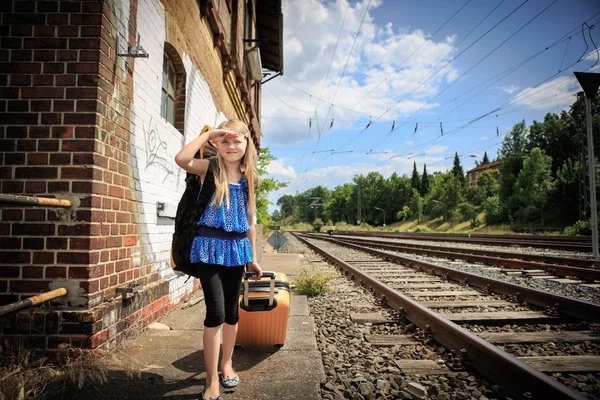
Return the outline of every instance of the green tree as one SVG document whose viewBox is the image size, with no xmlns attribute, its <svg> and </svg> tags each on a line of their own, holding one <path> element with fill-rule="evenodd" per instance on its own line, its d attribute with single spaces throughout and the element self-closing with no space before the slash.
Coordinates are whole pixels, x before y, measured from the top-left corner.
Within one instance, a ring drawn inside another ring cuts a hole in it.
<svg viewBox="0 0 600 400">
<path fill-rule="evenodd" d="M 485 198 L 498 194 L 500 186 L 500 172 L 496 169 L 488 169 L 479 174 L 477 181 L 477 187 L 481 187 L 483 191 Z"/>
<path fill-rule="evenodd" d="M 561 215 L 563 218 L 563 224 L 567 226 L 576 222 L 579 217 L 579 181 L 581 176 L 582 168 L 581 162 L 568 159 L 563 164 L 557 171 L 555 183 L 555 202 L 557 209 L 562 210 Z"/>
<path fill-rule="evenodd" d="M 421 179 L 420 179 L 418 171 L 417 172 L 416 162 L 414 162 L 414 165 L 411 180 L 411 187 L 414 189 L 420 190 L 421 188 Z"/>
<path fill-rule="evenodd" d="M 481 164 L 486 164 L 490 163 L 490 161 L 488 157 L 486 150 L 484 153 L 484 156 L 482 160 Z"/>
<path fill-rule="evenodd" d="M 424 164 L 423 172 L 421 180 L 421 185 L 420 192 L 421 196 L 426 196 L 429 191 L 429 179 L 428 174 L 426 168 L 426 164 Z"/>
<path fill-rule="evenodd" d="M 554 186 L 551 171 L 552 161 L 551 157 L 545 155 L 543 151 L 537 147 L 532 149 L 529 155 L 525 160 L 522 169 L 519 173 L 515 186 L 515 192 L 521 203 L 523 213 L 526 220 L 528 220 L 530 216 L 539 212 L 541 216 L 542 227 L 544 224 L 544 211 Z"/>
<path fill-rule="evenodd" d="M 462 167 L 460 163 L 460 159 L 456 151 L 454 159 L 453 166 L 453 167 L 451 171 L 454 176 L 458 179 L 461 184 L 463 188 L 466 184 L 465 175 Z"/>
<path fill-rule="evenodd" d="M 347 183 L 343 185 L 335 187 L 331 193 L 329 202 L 327 203 L 326 210 L 327 215 L 330 217 L 333 223 L 344 221 L 345 222 L 350 222 L 352 203 L 351 205 L 352 194 L 354 190 L 354 185 Z"/>
<path fill-rule="evenodd" d="M 292 215 L 293 215 L 295 207 L 295 196 L 291 195 L 284 195 L 278 199 L 276 204 L 280 207 L 280 211 L 281 215 L 282 218 L 286 218 Z"/>
<path fill-rule="evenodd" d="M 515 183 L 523 165 L 523 158 L 525 157 L 528 144 L 528 140 L 527 135 L 528 131 L 524 120 L 513 126 L 511 132 L 506 135 L 499 153 L 502 163 L 500 167 L 500 180 L 499 197 L 502 208 L 503 221 L 512 220 L 516 215 L 519 209 L 519 204 L 518 197 L 514 193 Z"/>
<path fill-rule="evenodd" d="M 419 193 L 416 189 L 412 189 L 412 194 L 410 202 L 410 215 L 417 218 L 417 223 L 420 223 L 420 219 L 422 215 L 423 209 L 423 201 Z"/>
<path fill-rule="evenodd" d="M 268 209 L 269 204 L 268 195 L 271 192 L 288 186 L 288 182 L 281 182 L 271 178 L 267 178 L 263 177 L 267 174 L 266 168 L 275 158 L 270 152 L 268 147 L 263 147 L 258 158 L 257 166 L 260 182 L 256 192 L 256 215 L 258 224 L 268 224 L 270 220 Z"/>
</svg>

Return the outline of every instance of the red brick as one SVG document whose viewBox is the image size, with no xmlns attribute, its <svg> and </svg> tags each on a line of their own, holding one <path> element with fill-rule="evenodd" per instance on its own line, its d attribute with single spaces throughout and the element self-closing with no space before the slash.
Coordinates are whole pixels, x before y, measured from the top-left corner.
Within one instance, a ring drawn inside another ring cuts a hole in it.
<svg viewBox="0 0 600 400">
<path fill-rule="evenodd" d="M 46 125 L 59 125 L 63 122 L 62 121 L 63 114 L 59 113 L 45 113 L 41 115 L 41 124 Z"/>
<path fill-rule="evenodd" d="M 56 112 L 72 112 L 74 111 L 75 103 L 73 100 L 56 100 L 54 101 L 53 110 Z"/>
<path fill-rule="evenodd" d="M 7 111 L 29 111 L 29 101 L 25 100 L 13 100 L 7 102 Z"/>
<path fill-rule="evenodd" d="M 7 221 L 23 221 L 24 214 L 22 209 L 10 209 L 6 208 L 8 209 L 2 209 L 2 220 Z"/>
<path fill-rule="evenodd" d="M 52 127 L 52 137 L 57 138 L 72 138 L 73 136 L 73 127 L 71 126 L 56 126 Z M 56 106 L 56 101 L 55 104 Z"/>
<path fill-rule="evenodd" d="M 21 49 L 23 45 L 23 42 L 21 38 L 13 37 L 3 37 L 0 42 L 3 49 Z"/>
<path fill-rule="evenodd" d="M 5 278 L 18 278 L 20 275 L 21 268 L 19 267 L 4 266 L 0 267 L 0 277 Z"/>
<path fill-rule="evenodd" d="M 57 178 L 57 168 L 49 167 L 20 167 L 22 168 L 17 167 L 15 170 L 15 178 L 31 178 L 44 179 L 44 178 L 48 179 Z"/>
<path fill-rule="evenodd" d="M 33 1 L 19 1 L 14 4 L 14 6 L 13 11 L 18 12 L 30 12 L 35 10 L 35 2 Z"/>
<path fill-rule="evenodd" d="M 33 57 L 33 51 L 31 50 L 12 50 L 10 54 L 11 54 L 11 61 L 32 61 Z M 33 73 L 37 73 L 42 70 L 41 69 L 41 65 L 39 65 L 38 68 L 37 72 L 33 72 Z"/>
<path fill-rule="evenodd" d="M 40 182 L 32 181 L 26 181 L 25 184 L 25 193 L 29 194 L 33 194 L 46 193 L 46 182 L 44 181 Z"/>
<path fill-rule="evenodd" d="M 24 238 L 23 241 L 23 249 L 27 249 L 42 250 L 44 247 L 44 238 Z"/>
<path fill-rule="evenodd" d="M 96 125 L 98 120 L 98 114 L 94 113 L 85 113 L 78 112 L 74 113 L 64 113 L 64 124 L 85 125 Z"/>
<path fill-rule="evenodd" d="M 36 146 L 37 144 L 35 140 L 17 140 L 17 151 L 22 151 L 26 152 L 29 151 L 34 151 L 36 150 Z"/>
<path fill-rule="evenodd" d="M 32 113 L 10 113 L 6 112 L 4 113 L 0 113 L 0 124 L 28 125 L 34 125 L 38 123 L 38 114 Z M 26 89 L 31 89 L 29 88 L 23 88 Z"/>
<path fill-rule="evenodd" d="M 33 87 L 31 88 L 25 88 L 21 89 L 21 98 L 25 99 L 29 98 L 42 99 L 60 99 L 64 98 L 64 88 L 46 87 Z"/>
<path fill-rule="evenodd" d="M 79 55 L 80 59 L 78 60 L 83 61 L 99 61 L 100 59 L 100 52 L 97 50 L 80 50 Z"/>
<path fill-rule="evenodd" d="M 29 263 L 31 259 L 31 252 L 20 252 L 6 251 L 2 251 L 0 254 L 0 263 L 5 264 L 16 264 L 20 263 L 25 264 Z"/>
<path fill-rule="evenodd" d="M 26 138 L 27 136 L 27 127 L 11 126 L 7 128 L 6 133 L 6 137 L 9 138 Z"/>
<path fill-rule="evenodd" d="M 80 39 L 71 38 L 69 41 L 69 49 L 100 49 L 101 38 L 92 38 Z"/>
<path fill-rule="evenodd" d="M 99 84 L 100 78 L 98 75 L 79 75 L 77 81 L 78 86 L 96 86 Z"/>
<path fill-rule="evenodd" d="M 33 27 L 32 26 L 22 25 L 16 25 L 11 27 L 11 36 L 32 36 Z"/>
<path fill-rule="evenodd" d="M 123 238 L 123 245 L 126 246 L 131 246 L 136 244 L 137 240 L 138 239 L 134 236 L 127 236 Z"/>
<path fill-rule="evenodd" d="M 24 186 L 24 182 L 20 181 L 3 181 L 2 184 L 2 192 L 5 193 L 23 193 Z M 5 157 L 5 159 L 8 155 L 8 153 Z M 2 226 L 1 223 L 0 226 Z"/>
<path fill-rule="evenodd" d="M 63 236 L 82 236 L 89 235 L 91 228 L 89 224 L 78 224 L 76 225 L 62 225 L 58 226 L 58 235 Z"/>
<path fill-rule="evenodd" d="M 64 1 L 60 3 L 60 12 L 63 13 L 79 13 L 81 10 L 81 3 L 79 2 L 64 2 Z"/>
<path fill-rule="evenodd" d="M 57 252 L 57 263 L 62 264 L 90 264 L 90 254 L 87 252 Z"/>
<path fill-rule="evenodd" d="M 33 255 L 33 264 L 54 264 L 55 260 L 55 253 L 53 252 L 34 252 Z"/>
<path fill-rule="evenodd" d="M 30 86 L 31 84 L 31 76 L 29 75 L 10 75 L 10 84 L 16 86 Z"/>
<path fill-rule="evenodd" d="M 51 107 L 52 103 L 50 100 L 32 100 L 31 103 L 31 110 L 37 112 L 51 111 Z"/>
<path fill-rule="evenodd" d="M 12 234 L 15 235 L 26 236 L 24 235 L 41 236 L 47 236 L 54 235 L 55 231 L 55 224 L 42 224 L 38 223 L 30 224 L 22 224 L 14 223 L 12 226 Z"/>
<path fill-rule="evenodd" d="M 63 167 L 61 170 L 61 179 L 101 179 L 101 171 L 97 169 L 93 168 L 83 167 L 75 167 L 71 168 Z"/>
<path fill-rule="evenodd" d="M 27 164 L 30 165 L 37 165 L 48 164 L 49 157 L 48 153 L 28 153 L 27 156 Z"/>
<path fill-rule="evenodd" d="M 62 151 L 94 151 L 94 140 L 63 140 L 62 145 Z"/>
<path fill-rule="evenodd" d="M 92 139 L 96 138 L 96 127 L 89 127 L 77 126 L 75 129 L 75 137 L 79 139 Z"/>
<path fill-rule="evenodd" d="M 25 279 L 43 279 L 43 267 L 33 267 L 25 266 L 27 267 L 23 267 L 22 274 L 22 278 Z"/>
<path fill-rule="evenodd" d="M 79 36 L 79 31 L 80 27 L 78 26 L 59 26 L 58 29 L 58 36 L 61 37 L 75 37 Z"/>
<path fill-rule="evenodd" d="M 34 76 L 33 77 L 33 85 L 36 86 L 53 86 L 54 84 L 54 78 L 56 78 L 52 75 L 36 75 Z"/>
<path fill-rule="evenodd" d="M 44 221 L 46 218 L 46 210 L 44 209 L 28 209 L 26 210 L 25 211 L 25 221 Z"/>
<path fill-rule="evenodd" d="M 96 99 L 98 95 L 98 88 L 66 88 L 66 99 Z"/>
<path fill-rule="evenodd" d="M 25 49 L 65 49 L 67 46 L 67 39 L 63 38 L 25 38 L 23 44 Z"/>
<path fill-rule="evenodd" d="M 16 293 L 37 293 L 44 292 L 49 290 L 49 285 L 50 281 L 17 280 L 10 281 L 10 291 Z"/>
<path fill-rule="evenodd" d="M 44 63 L 43 69 L 44 73 L 49 74 L 60 74 L 64 73 L 64 63 Z"/>
<path fill-rule="evenodd" d="M 58 11 L 58 2 L 52 1 L 43 1 L 37 3 L 37 11 L 42 13 L 47 12 L 54 12 Z"/>
<path fill-rule="evenodd" d="M 63 278 L 67 278 L 67 271 L 66 267 L 46 267 L 45 272 L 45 278 L 50 279 Z"/>
<path fill-rule="evenodd" d="M 47 151 L 49 152 L 58 151 L 59 145 L 59 141 L 55 140 L 39 140 L 38 143 L 38 151 Z"/>
<path fill-rule="evenodd" d="M 52 182 L 48 182 L 48 192 L 53 193 L 61 192 L 65 192 L 69 191 L 69 182 L 54 182 L 50 181 Z M 51 156 L 51 162 L 52 160 L 52 154 Z"/>
<path fill-rule="evenodd" d="M 30 127 L 29 128 L 29 138 L 36 139 L 44 138 L 48 138 L 50 135 L 50 128 L 47 126 L 32 126 Z"/>
<path fill-rule="evenodd" d="M 53 25 L 68 25 L 69 23 L 69 16 L 64 14 L 49 14 L 47 20 L 48 18 L 48 24 Z"/>
<path fill-rule="evenodd" d="M 52 153 L 54 154 L 50 154 L 50 164 L 53 165 L 70 165 L 71 163 L 71 155 L 68 153 Z"/>
<path fill-rule="evenodd" d="M 52 238 L 48 237 L 50 238 L 46 238 L 46 248 L 49 249 L 62 249 L 66 250 L 68 247 L 68 239 L 66 238 Z"/>
<path fill-rule="evenodd" d="M 43 26 L 39 25 L 34 27 L 34 36 L 39 37 L 51 37 L 55 36 L 55 26 L 51 26 L 49 25 Z"/>
</svg>

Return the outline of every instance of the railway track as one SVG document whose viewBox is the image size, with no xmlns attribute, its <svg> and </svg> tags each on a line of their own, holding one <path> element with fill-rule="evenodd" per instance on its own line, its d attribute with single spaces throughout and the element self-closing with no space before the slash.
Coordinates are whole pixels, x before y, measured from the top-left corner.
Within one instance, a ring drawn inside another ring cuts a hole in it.
<svg viewBox="0 0 600 400">
<path fill-rule="evenodd" d="M 382 237 L 400 239 L 411 239 L 429 241 L 440 241 L 503 246 L 514 246 L 540 248 L 583 252 L 588 253 L 592 251 L 591 241 L 579 238 L 552 236 L 533 236 L 517 235 L 513 236 L 505 235 L 489 235 L 436 234 L 416 233 L 374 232 L 337 231 L 338 234 L 347 235 L 369 237 Z"/>
<path fill-rule="evenodd" d="M 406 253 L 411 253 L 455 260 L 460 260 L 514 270 L 529 270 L 531 276 L 536 275 L 542 277 L 552 274 L 561 277 L 574 277 L 590 283 L 600 280 L 600 271 L 597 260 L 569 257 L 565 257 L 486 250 L 480 250 L 458 247 L 444 247 L 390 242 L 385 240 L 369 239 L 335 235 L 338 239 L 348 243 L 367 245 L 388 250 Z"/>
<path fill-rule="evenodd" d="M 562 384 L 544 373 L 560 374 L 567 371 L 586 374 L 600 372 L 600 360 L 595 343 L 600 340 L 596 325 L 600 320 L 600 306 L 590 303 L 442 267 L 379 250 L 328 238 L 318 241 L 297 236 L 311 248 L 358 280 L 384 297 L 386 302 L 420 328 L 418 334 L 424 341 L 431 337 L 452 352 L 445 365 L 458 369 L 471 365 L 490 380 L 502 385 L 514 398 L 559 399 L 587 398 L 582 394 Z M 557 348 L 552 356 L 544 355 L 516 358 L 506 352 L 518 353 L 532 343 L 550 343 Z M 367 338 L 374 345 L 387 345 L 394 341 L 402 342 L 411 338 L 386 335 Z M 355 314 L 352 319 L 368 321 L 373 324 L 385 323 L 387 319 L 371 315 Z M 512 333 L 498 331 L 498 325 L 508 325 L 514 328 Z M 585 348 L 582 354 L 575 356 L 569 355 L 572 348 Z M 337 256 L 327 248 L 333 245 L 337 247 Z M 366 255 L 357 257 L 357 250 Z"/>
</svg>

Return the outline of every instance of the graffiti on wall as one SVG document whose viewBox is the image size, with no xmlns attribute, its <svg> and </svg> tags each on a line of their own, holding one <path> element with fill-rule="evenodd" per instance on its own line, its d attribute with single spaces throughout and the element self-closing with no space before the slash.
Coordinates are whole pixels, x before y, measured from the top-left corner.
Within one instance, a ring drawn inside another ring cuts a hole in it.
<svg viewBox="0 0 600 400">
<path fill-rule="evenodd" d="M 155 166 L 165 171 L 166 173 L 163 179 L 163 184 L 169 175 L 173 174 L 173 172 L 169 167 L 166 159 L 160 155 L 167 153 L 167 143 L 160 137 L 158 128 L 155 121 L 151 118 L 149 122 L 148 127 L 144 127 L 144 141 L 146 149 L 146 165 L 144 169 L 145 171 L 151 166 Z"/>
</svg>

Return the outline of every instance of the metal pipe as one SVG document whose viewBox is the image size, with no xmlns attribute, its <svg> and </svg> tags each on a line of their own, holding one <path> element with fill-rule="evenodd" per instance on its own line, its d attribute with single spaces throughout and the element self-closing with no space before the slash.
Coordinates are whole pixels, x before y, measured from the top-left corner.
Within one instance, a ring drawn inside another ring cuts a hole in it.
<svg viewBox="0 0 600 400">
<path fill-rule="evenodd" d="M 594 259 L 598 259 L 599 255 L 598 240 L 598 229 L 597 214 L 596 193 L 595 168 L 594 146 L 593 144 L 592 121 L 591 100 L 589 96 L 585 95 L 586 120 L 588 151 L 588 167 L 589 175 L 591 218 L 592 240 L 593 255 Z"/>
<path fill-rule="evenodd" d="M 36 197 L 19 195 L 4 194 L 0 194 L 0 204 L 24 205 L 28 205 L 50 207 L 67 208 L 71 208 L 73 204 L 70 200 L 40 197 Z"/>
<path fill-rule="evenodd" d="M 0 307 L 0 317 L 8 314 L 28 308 L 57 298 L 63 296 L 67 294 L 67 288 L 59 288 L 54 290 L 47 292 L 12 303 Z"/>
</svg>

